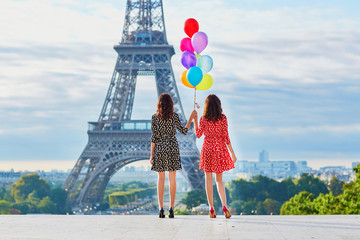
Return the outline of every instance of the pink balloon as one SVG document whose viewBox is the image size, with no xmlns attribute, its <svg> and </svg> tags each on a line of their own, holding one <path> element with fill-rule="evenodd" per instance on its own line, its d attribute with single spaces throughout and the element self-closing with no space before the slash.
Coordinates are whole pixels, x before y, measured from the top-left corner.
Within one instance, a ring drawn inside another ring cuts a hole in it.
<svg viewBox="0 0 360 240">
<path fill-rule="evenodd" d="M 180 48 L 182 52 L 187 51 L 195 52 L 194 51 L 194 49 L 192 45 L 191 40 L 190 38 L 183 38 L 180 43 Z"/>
<path fill-rule="evenodd" d="M 208 39 L 207 35 L 203 32 L 197 32 L 193 35 L 192 40 L 192 45 L 194 49 L 197 53 L 201 53 L 206 47 L 208 43 Z"/>
</svg>

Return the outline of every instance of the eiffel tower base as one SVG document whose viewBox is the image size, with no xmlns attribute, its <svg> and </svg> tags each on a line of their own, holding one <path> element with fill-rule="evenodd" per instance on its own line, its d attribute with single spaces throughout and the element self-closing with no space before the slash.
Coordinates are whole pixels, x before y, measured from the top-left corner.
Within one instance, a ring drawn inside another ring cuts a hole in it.
<svg viewBox="0 0 360 240">
<path fill-rule="evenodd" d="M 102 202 L 104 191 L 112 175 L 116 173 L 121 168 L 130 163 L 150 158 L 151 121 L 137 121 L 132 121 L 122 122 L 117 130 L 110 130 L 106 131 L 100 130 L 88 130 L 89 142 L 64 185 L 64 189 L 69 192 L 68 199 L 70 203 L 74 206 L 82 208 L 87 205 L 92 205 Z M 181 159 L 183 169 L 180 172 L 192 189 L 204 188 L 204 175 L 202 171 L 198 170 L 199 154 L 195 144 L 195 137 L 190 130 L 187 136 L 177 134 L 180 149 Z M 133 125 L 132 129 L 126 125 Z M 143 129 L 145 125 L 147 129 Z"/>
</svg>

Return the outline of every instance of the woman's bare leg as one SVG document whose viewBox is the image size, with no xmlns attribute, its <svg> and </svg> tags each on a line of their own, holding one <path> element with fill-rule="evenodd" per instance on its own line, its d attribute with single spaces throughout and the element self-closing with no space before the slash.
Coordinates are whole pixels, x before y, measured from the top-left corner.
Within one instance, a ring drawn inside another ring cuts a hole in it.
<svg viewBox="0 0 360 240">
<path fill-rule="evenodd" d="M 205 172 L 206 186 L 206 192 L 210 209 L 214 207 L 213 202 L 213 185 L 212 172 Z"/>
<path fill-rule="evenodd" d="M 165 171 L 163 172 L 158 172 L 158 197 L 159 207 L 162 208 L 163 208 L 164 191 L 165 189 Z"/>
<path fill-rule="evenodd" d="M 169 191 L 170 195 L 170 205 L 173 209 L 174 207 L 174 205 L 176 193 L 176 171 L 170 171 L 169 174 L 169 183 L 170 187 Z"/>
<path fill-rule="evenodd" d="M 226 194 L 224 185 L 222 179 L 222 173 L 218 174 L 216 174 L 216 178 L 217 188 L 221 201 L 223 206 L 227 206 L 226 203 Z"/>
</svg>

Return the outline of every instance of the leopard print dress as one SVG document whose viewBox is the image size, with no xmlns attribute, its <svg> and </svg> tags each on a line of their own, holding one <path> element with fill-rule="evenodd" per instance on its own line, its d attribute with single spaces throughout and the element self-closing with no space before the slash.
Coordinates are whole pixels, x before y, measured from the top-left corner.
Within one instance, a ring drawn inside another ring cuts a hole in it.
<svg viewBox="0 0 360 240">
<path fill-rule="evenodd" d="M 176 134 L 176 127 L 182 134 L 187 135 L 188 129 L 183 126 L 177 113 L 173 113 L 173 116 L 168 120 L 161 120 L 155 113 L 152 117 L 151 125 L 152 133 L 151 142 L 156 144 L 155 145 L 153 156 L 153 164 L 151 170 L 159 172 L 168 171 L 174 171 L 182 169 L 178 144 L 175 134 Z"/>
</svg>

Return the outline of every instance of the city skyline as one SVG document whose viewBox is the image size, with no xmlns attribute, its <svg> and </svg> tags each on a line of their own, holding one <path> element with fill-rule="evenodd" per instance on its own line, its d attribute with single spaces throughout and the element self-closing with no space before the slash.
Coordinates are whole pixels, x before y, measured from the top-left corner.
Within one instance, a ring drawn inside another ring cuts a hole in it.
<svg viewBox="0 0 360 240">
<path fill-rule="evenodd" d="M 74 160 L 54 160 L 50 161 L 38 160 L 32 160 L 30 165 L 29 162 L 31 161 L 0 161 L 0 171 L 9 171 L 12 169 L 15 171 L 32 171 L 43 170 L 47 171 L 56 170 L 68 171 L 72 170 L 74 164 Z M 352 164 L 360 161 L 357 159 L 349 159 L 346 161 L 339 162 L 335 160 L 328 160 L 326 164 L 318 160 L 314 159 L 307 160 L 303 159 L 274 159 L 270 157 L 267 151 L 269 161 L 295 161 L 293 162 L 306 161 L 309 167 L 313 168 L 314 170 L 318 170 L 323 167 L 336 166 L 343 166 L 347 168 L 352 168 Z M 125 166 L 120 169 L 131 166 L 140 167 L 151 167 L 148 160 L 143 160 L 134 162 Z M 260 161 L 260 156 L 256 159 L 238 159 L 238 161 L 243 161 L 256 162 Z M 260 155 L 265 150 L 258 153 Z"/>
<path fill-rule="evenodd" d="M 192 109 L 193 91 L 183 86 L 180 81 L 181 70 L 179 43 L 183 36 L 183 23 L 186 18 L 193 17 L 199 21 L 201 30 L 209 35 L 209 44 L 207 53 L 213 57 L 215 65 L 212 71 L 215 85 L 208 91 L 198 92 L 198 102 L 202 107 L 206 95 L 216 93 L 222 101 L 224 112 L 228 116 L 230 136 L 239 159 L 255 161 L 263 148 L 269 151 L 271 160 L 309 161 L 309 166 L 348 165 L 360 159 L 360 117 L 360 113 L 356 104 L 360 99 L 358 95 L 360 88 L 357 67 L 360 63 L 359 37 L 360 17 L 356 15 L 359 3 L 341 3 L 334 1 L 293 1 L 289 4 L 282 1 L 217 1 L 205 1 L 176 3 L 171 1 L 164 1 L 165 20 L 168 42 L 174 46 L 176 54 L 172 59 L 176 80 L 185 112 L 188 116 Z M 0 38 L 0 122 L 0 170 L 11 164 L 29 168 L 36 164 L 43 166 L 65 162 L 73 166 L 87 141 L 87 121 L 97 120 L 103 103 L 116 59 L 116 53 L 111 47 L 120 40 L 124 15 L 125 1 L 94 1 L 90 3 L 78 0 L 56 1 L 33 0 L 21 2 L 5 0 L 0 3 L 0 29 L 3 34 Z M 157 97 L 154 78 L 145 77 L 138 80 L 134 106 L 133 119 L 149 118 L 155 112 Z"/>
</svg>

